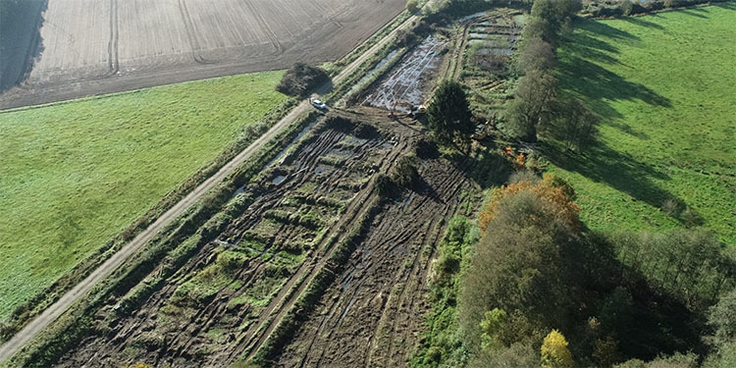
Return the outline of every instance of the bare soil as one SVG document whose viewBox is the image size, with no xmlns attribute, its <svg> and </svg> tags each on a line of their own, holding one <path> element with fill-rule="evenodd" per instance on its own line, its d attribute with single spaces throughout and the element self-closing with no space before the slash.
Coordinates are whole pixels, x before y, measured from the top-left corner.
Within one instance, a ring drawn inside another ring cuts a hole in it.
<svg viewBox="0 0 736 368">
<path fill-rule="evenodd" d="M 436 246 L 441 239 L 445 225 L 458 208 L 462 191 L 471 189 L 471 183 L 462 172 L 446 161 L 438 159 L 420 160 L 419 169 L 423 184 L 415 191 L 406 192 L 401 198 L 386 206 L 373 222 L 366 238 L 354 253 L 348 266 L 321 301 L 319 307 L 274 364 L 280 367 L 400 367 L 405 365 L 415 350 L 428 306 L 425 297 L 428 274 Z"/>
<path fill-rule="evenodd" d="M 400 156 L 413 152 L 416 140 L 422 137 L 421 128 L 411 121 L 398 122 L 387 120 L 385 111 L 361 108 L 350 112 L 336 111 L 330 114 L 375 127 L 381 133 L 371 134 L 372 129 L 353 130 L 354 125 L 322 122 L 302 141 L 266 169 L 257 182 L 242 189 L 236 198 L 252 197 L 252 203 L 220 231 L 215 240 L 198 246 L 190 259 L 173 275 L 165 279 L 163 286 L 130 315 L 117 316 L 120 300 L 112 300 L 99 312 L 95 327 L 98 332 L 61 359 L 59 367 L 99 366 L 120 366 L 140 361 L 155 365 L 210 367 L 226 366 L 247 353 L 256 351 L 314 277 L 323 267 L 334 245 L 333 235 L 339 238 L 366 210 L 373 196 L 372 179 L 379 173 L 389 171 Z M 358 344 L 372 351 L 369 363 L 388 366 L 404 360 L 413 342 L 412 332 L 421 326 L 422 295 L 429 261 L 446 219 L 453 213 L 461 190 L 469 184 L 453 166 L 438 158 L 419 163 L 423 182 L 420 187 L 385 205 L 373 222 L 367 236 L 353 255 L 349 266 L 323 299 L 323 307 L 330 317 L 322 324 L 323 311 L 312 317 L 294 342 L 295 347 L 314 340 L 305 359 L 311 361 L 331 344 Z M 225 252 L 243 257 L 243 263 L 234 270 L 224 272 L 218 259 Z M 325 326 L 331 339 L 310 337 L 315 323 Z M 288 365 L 297 358 L 289 347 L 278 364 Z M 321 361 L 357 366 L 337 355 L 331 355 Z M 155 270 L 135 290 L 156 277 L 160 270 Z M 357 333 L 368 340 L 349 338 Z"/>
<path fill-rule="evenodd" d="M 405 2 L 401 0 L 272 0 L 219 0 L 215 2 L 208 0 L 48 0 L 48 8 L 39 19 L 37 1 L 29 1 L 35 8 L 17 15 L 28 18 L 17 24 L 37 24 L 38 32 L 23 32 L 37 37 L 11 37 L 3 34 L 5 40 L 16 40 L 6 48 L 27 56 L 4 59 L 0 89 L 0 108 L 17 107 L 198 79 L 249 72 L 287 68 L 297 61 L 312 63 L 335 60 L 348 52 L 403 10 Z"/>
</svg>

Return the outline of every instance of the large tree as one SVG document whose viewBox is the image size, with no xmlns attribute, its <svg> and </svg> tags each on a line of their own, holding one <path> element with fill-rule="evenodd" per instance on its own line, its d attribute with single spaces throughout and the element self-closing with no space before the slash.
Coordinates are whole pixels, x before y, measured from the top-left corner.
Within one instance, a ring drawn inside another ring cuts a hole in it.
<svg viewBox="0 0 736 368">
<path fill-rule="evenodd" d="M 551 72 L 542 70 L 531 70 L 525 76 L 520 79 L 514 100 L 510 105 L 506 115 L 508 122 L 508 130 L 510 134 L 528 142 L 536 142 L 537 138 L 537 131 L 540 126 L 549 122 L 556 112 L 557 86 L 557 80 Z"/>
<path fill-rule="evenodd" d="M 451 142 L 455 136 L 465 139 L 473 133 L 474 127 L 471 120 L 472 116 L 469 106 L 467 96 L 461 84 L 455 81 L 445 81 L 440 85 L 435 93 L 434 99 L 428 109 L 429 126 L 437 140 L 442 143 L 447 143 Z"/>
</svg>

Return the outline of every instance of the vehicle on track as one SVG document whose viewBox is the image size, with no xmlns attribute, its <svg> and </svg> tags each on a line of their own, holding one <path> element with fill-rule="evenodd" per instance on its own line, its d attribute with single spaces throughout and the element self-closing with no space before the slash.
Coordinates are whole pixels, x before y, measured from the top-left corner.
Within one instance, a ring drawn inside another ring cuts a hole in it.
<svg viewBox="0 0 736 368">
<path fill-rule="evenodd" d="M 315 98 L 311 98 L 310 101 L 311 105 L 320 110 L 325 111 L 327 110 L 327 107 L 325 103 L 319 99 Z"/>
</svg>

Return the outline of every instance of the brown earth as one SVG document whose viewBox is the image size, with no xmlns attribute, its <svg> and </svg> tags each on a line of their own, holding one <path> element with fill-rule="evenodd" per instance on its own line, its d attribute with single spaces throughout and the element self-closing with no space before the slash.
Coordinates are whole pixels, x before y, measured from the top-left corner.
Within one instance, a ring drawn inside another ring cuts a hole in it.
<svg viewBox="0 0 736 368">
<path fill-rule="evenodd" d="M 460 206 L 462 192 L 471 189 L 472 185 L 462 172 L 445 160 L 420 160 L 419 170 L 423 183 L 417 191 L 408 192 L 397 201 L 386 206 L 373 222 L 366 238 L 354 253 L 344 272 L 338 276 L 338 280 L 321 300 L 319 307 L 273 365 L 281 367 L 404 367 L 415 349 L 424 326 L 424 316 L 429 307 L 425 301 L 428 276 L 435 249 L 443 234 L 445 225 Z"/>
<path fill-rule="evenodd" d="M 198 244 L 191 258 L 173 275 L 166 277 L 162 287 L 131 313 L 120 313 L 121 300 L 113 300 L 97 314 L 96 333 L 62 358 L 58 367 L 97 366 L 119 366 L 140 361 L 156 365 L 219 367 L 224 366 L 260 347 L 314 277 L 325 265 L 329 254 L 346 231 L 366 211 L 376 195 L 372 181 L 379 172 L 389 172 L 398 158 L 413 151 L 416 140 L 422 137 L 421 128 L 412 121 L 396 122 L 385 119 L 385 111 L 361 108 L 350 112 L 333 112 L 329 116 L 341 116 L 357 122 L 363 128 L 356 130 L 354 124 L 328 118 L 264 172 L 258 182 L 242 189 L 236 198 L 251 203 L 219 232 L 214 241 Z M 452 165 L 440 159 L 426 159 L 419 162 L 422 183 L 415 191 L 405 192 L 401 198 L 384 204 L 344 272 L 323 299 L 320 312 L 309 319 L 292 346 L 314 341 L 305 357 L 305 366 L 313 366 L 315 357 L 327 354 L 319 361 L 357 367 L 361 357 L 343 357 L 327 347 L 337 343 L 357 347 L 342 352 L 369 356 L 367 363 L 385 366 L 404 361 L 414 341 L 412 333 L 421 325 L 422 298 L 429 261 L 446 221 L 458 204 L 459 193 L 471 185 Z M 243 265 L 225 273 L 218 256 L 224 252 L 244 257 Z M 289 347 L 279 362 L 281 366 L 301 358 Z M 138 288 L 160 275 L 161 265 Z M 377 127 L 378 134 L 366 126 Z"/>
<path fill-rule="evenodd" d="M 211 0 L 48 0 L 47 9 L 42 13 L 44 1 L 28 1 L 29 9 L 17 14 L 28 19 L 18 20 L 19 25 L 37 24 L 37 32 L 31 32 L 18 26 L 15 30 L 34 37 L 14 37 L 3 35 L 3 53 L 24 56 L 9 58 L 1 63 L 0 108 L 10 108 L 225 75 L 286 68 L 298 61 L 313 63 L 335 60 L 348 52 L 403 10 L 405 1 L 397 0 Z"/>
</svg>

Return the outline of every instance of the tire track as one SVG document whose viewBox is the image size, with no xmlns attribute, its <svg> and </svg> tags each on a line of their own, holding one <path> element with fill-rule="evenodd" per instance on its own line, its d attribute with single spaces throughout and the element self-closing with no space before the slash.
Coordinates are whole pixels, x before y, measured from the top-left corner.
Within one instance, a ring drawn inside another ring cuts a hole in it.
<svg viewBox="0 0 736 368">
<path fill-rule="evenodd" d="M 192 49 L 192 56 L 194 61 L 199 64 L 205 65 L 214 63 L 203 58 L 200 53 L 202 49 L 197 38 L 197 35 L 195 31 L 195 27 L 185 0 L 178 0 L 178 6 L 190 45 Z"/>
<path fill-rule="evenodd" d="M 279 39 L 274 32 L 271 26 L 264 18 L 261 11 L 260 12 L 258 8 L 252 1 L 254 0 L 244 0 L 243 2 L 248 8 L 256 17 L 257 22 L 260 26 L 260 29 L 266 30 L 266 34 L 274 48 L 273 56 L 277 56 L 284 53 L 284 49 Z"/>
<path fill-rule="evenodd" d="M 110 38 L 108 44 L 108 63 L 109 73 L 108 77 L 118 74 L 120 69 L 119 66 L 119 51 L 118 46 L 119 36 L 118 4 L 118 0 L 111 0 L 110 3 Z"/>
</svg>

